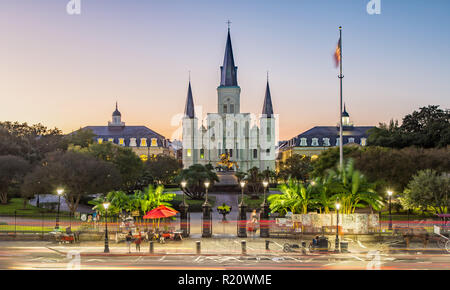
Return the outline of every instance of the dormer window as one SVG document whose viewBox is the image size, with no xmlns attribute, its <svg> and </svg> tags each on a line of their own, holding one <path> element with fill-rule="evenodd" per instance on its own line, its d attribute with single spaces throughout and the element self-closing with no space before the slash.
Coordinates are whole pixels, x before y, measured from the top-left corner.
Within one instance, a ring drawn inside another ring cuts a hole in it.
<svg viewBox="0 0 450 290">
<path fill-rule="evenodd" d="M 157 147 L 158 146 L 157 142 L 157 138 L 152 138 L 151 141 L 151 146 L 153 147 Z"/>
<path fill-rule="evenodd" d="M 336 145 L 334 146 L 339 146 L 340 144 L 340 138 L 338 138 L 340 137 L 336 138 Z"/>
<path fill-rule="evenodd" d="M 99 138 L 97 139 L 98 143 L 98 144 L 102 144 L 103 142 L 103 138 Z"/>
<path fill-rule="evenodd" d="M 119 138 L 119 145 L 124 146 L 125 146 L 125 142 L 124 138 Z"/>
<path fill-rule="evenodd" d="M 147 138 L 141 138 L 140 141 L 140 147 L 146 147 L 147 145 Z"/>
<path fill-rule="evenodd" d="M 355 138 L 349 138 L 348 141 L 348 143 L 354 143 L 355 142 Z"/>
<path fill-rule="evenodd" d="M 330 138 L 323 138 L 323 146 L 330 146 Z"/>
<path fill-rule="evenodd" d="M 136 147 L 137 146 L 136 142 L 136 138 L 130 138 L 130 142 L 129 146 L 132 147 Z"/>
<path fill-rule="evenodd" d="M 312 138 L 312 141 L 311 146 L 319 146 L 318 139 L 319 138 Z"/>
<path fill-rule="evenodd" d="M 367 138 L 361 138 L 361 146 L 366 146 L 367 144 Z"/>
<path fill-rule="evenodd" d="M 300 138 L 300 146 L 307 146 L 307 138 Z"/>
<path fill-rule="evenodd" d="M 114 143 L 114 138 L 108 138 L 108 142 Z"/>
</svg>

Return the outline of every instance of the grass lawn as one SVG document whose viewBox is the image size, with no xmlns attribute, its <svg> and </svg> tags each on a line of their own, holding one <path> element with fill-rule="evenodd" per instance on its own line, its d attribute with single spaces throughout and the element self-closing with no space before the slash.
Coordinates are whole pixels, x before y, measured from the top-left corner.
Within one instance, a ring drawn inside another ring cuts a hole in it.
<svg viewBox="0 0 450 290">
<path fill-rule="evenodd" d="M 12 216 L 16 210 L 18 215 L 19 214 L 29 214 L 46 213 L 50 211 L 48 209 L 40 208 L 33 206 L 27 203 L 24 209 L 23 203 L 23 199 L 21 198 L 11 198 L 8 204 L 0 204 L 0 214 L 12 214 Z"/>
</svg>

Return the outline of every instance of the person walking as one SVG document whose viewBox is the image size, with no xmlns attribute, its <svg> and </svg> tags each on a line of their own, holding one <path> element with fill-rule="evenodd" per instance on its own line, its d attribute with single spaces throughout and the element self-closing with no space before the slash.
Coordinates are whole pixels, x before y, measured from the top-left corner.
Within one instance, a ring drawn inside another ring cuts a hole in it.
<svg viewBox="0 0 450 290">
<path fill-rule="evenodd" d="M 129 253 L 131 253 L 131 244 L 133 237 L 132 238 L 132 233 L 133 232 L 129 231 L 126 237 L 126 241 L 128 248 Z"/>
<path fill-rule="evenodd" d="M 136 251 L 139 252 L 140 252 L 140 245 L 142 241 L 141 231 L 140 233 L 139 229 L 137 229 L 138 234 L 136 240 L 135 238 Z"/>
</svg>

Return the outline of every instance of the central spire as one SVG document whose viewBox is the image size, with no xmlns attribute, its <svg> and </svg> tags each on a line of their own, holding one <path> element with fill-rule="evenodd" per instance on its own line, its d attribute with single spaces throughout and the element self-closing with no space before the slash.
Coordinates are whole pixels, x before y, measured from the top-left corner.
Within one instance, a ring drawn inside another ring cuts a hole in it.
<svg viewBox="0 0 450 290">
<path fill-rule="evenodd" d="M 226 46 L 224 60 L 223 65 L 221 68 L 221 81 L 220 86 L 238 86 L 237 81 L 237 68 L 235 65 L 231 41 L 230 30 L 230 22 L 228 22 L 228 33 Z"/>
</svg>

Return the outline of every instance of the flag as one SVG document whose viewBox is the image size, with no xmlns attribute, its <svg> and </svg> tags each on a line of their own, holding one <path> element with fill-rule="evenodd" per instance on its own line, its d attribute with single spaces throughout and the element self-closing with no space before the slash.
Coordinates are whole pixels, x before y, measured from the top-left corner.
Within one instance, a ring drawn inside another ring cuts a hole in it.
<svg viewBox="0 0 450 290">
<path fill-rule="evenodd" d="M 341 57 L 341 40 L 340 38 L 336 47 L 335 53 L 334 54 L 335 66 L 338 67 L 340 63 Z"/>
</svg>

